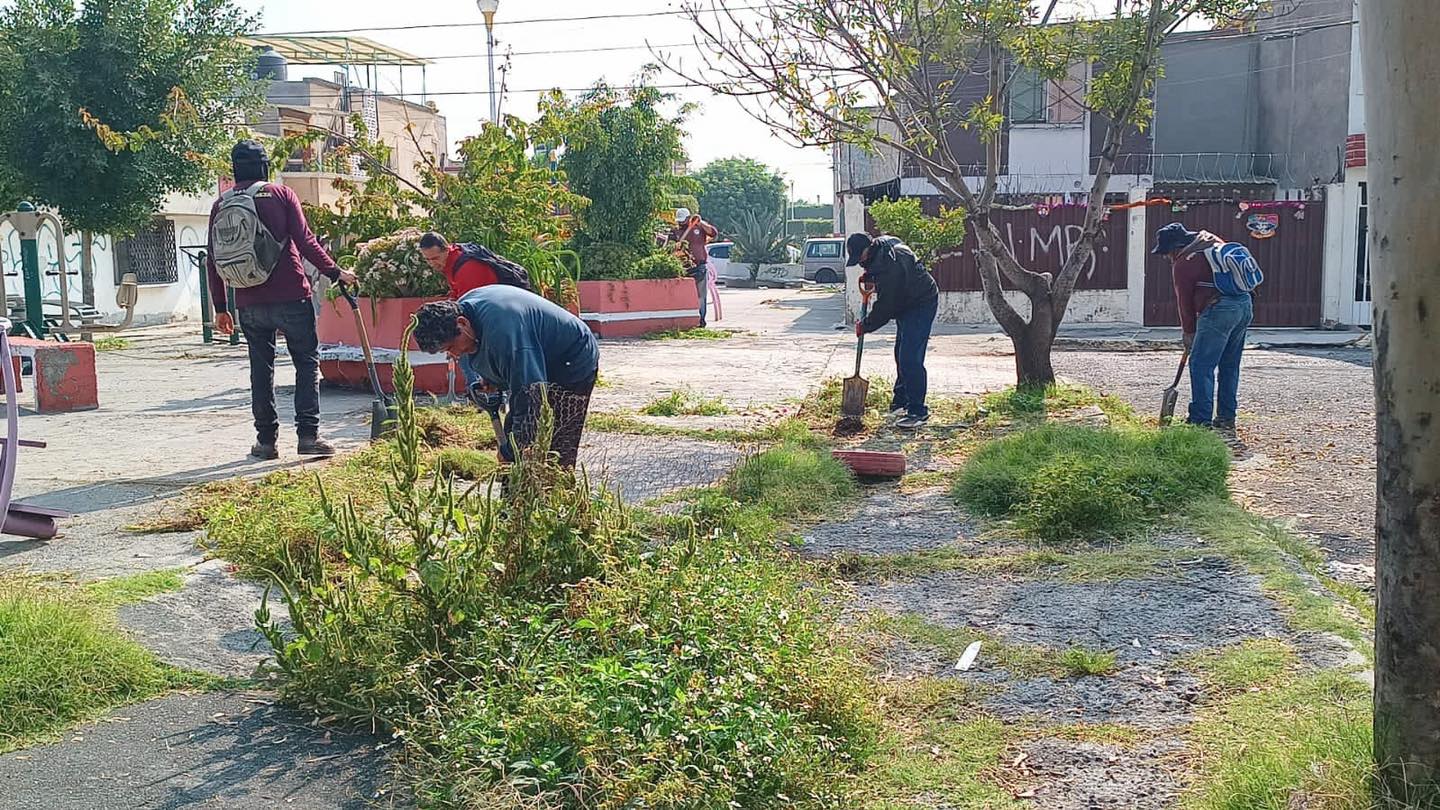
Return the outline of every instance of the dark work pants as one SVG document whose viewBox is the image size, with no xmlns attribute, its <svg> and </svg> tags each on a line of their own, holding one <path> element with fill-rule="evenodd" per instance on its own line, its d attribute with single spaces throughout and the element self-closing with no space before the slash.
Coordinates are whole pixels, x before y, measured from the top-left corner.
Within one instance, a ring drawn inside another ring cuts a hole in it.
<svg viewBox="0 0 1440 810">
<path fill-rule="evenodd" d="M 928 390 L 928 376 L 925 363 L 928 346 L 938 309 L 938 299 L 902 312 L 895 320 L 897 333 L 895 348 L 895 356 L 897 371 L 892 397 L 891 410 L 904 408 L 909 416 L 919 418 L 928 417 L 929 411 L 926 402 Z"/>
<path fill-rule="evenodd" d="M 296 372 L 295 399 L 295 421 L 299 437 L 310 438 L 318 436 L 320 404 L 319 392 L 318 342 L 315 310 L 310 299 L 291 302 L 240 307 L 238 322 L 248 344 L 252 395 L 252 409 L 257 437 L 262 443 L 275 443 L 278 437 L 279 427 L 274 386 L 277 334 L 283 335 Z"/>
</svg>

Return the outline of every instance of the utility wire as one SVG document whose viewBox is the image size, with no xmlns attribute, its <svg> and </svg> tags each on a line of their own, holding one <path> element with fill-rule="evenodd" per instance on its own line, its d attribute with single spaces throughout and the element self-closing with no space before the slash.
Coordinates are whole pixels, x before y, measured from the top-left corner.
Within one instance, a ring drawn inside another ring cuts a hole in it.
<svg viewBox="0 0 1440 810">
<path fill-rule="evenodd" d="M 463 22 L 418 24 L 392 26 L 377 26 L 340 29 L 320 29 L 284 32 L 269 32 L 255 35 L 260 38 L 269 37 L 323 35 L 337 35 L 353 33 L 382 32 L 482 27 L 486 25 L 483 21 L 467 21 Z M 553 23 L 566 23 L 681 16 L 688 16 L 688 11 L 683 8 L 663 11 L 614 14 L 603 14 L 565 17 L 551 17 L 510 20 L 499 19 L 493 22 L 495 27 Z M 732 6 L 728 11 L 751 11 L 768 9 L 768 5 Z"/>
</svg>

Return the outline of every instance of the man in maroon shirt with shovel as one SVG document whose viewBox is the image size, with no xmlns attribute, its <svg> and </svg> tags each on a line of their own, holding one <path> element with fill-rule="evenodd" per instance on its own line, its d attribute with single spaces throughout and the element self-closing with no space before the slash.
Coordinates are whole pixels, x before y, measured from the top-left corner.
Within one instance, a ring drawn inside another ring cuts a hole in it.
<svg viewBox="0 0 1440 810">
<path fill-rule="evenodd" d="M 275 403 L 274 380 L 277 334 L 283 334 L 296 372 L 295 411 L 299 455 L 332 456 L 335 448 L 319 437 L 319 388 L 318 341 L 311 287 L 300 258 L 308 259 L 322 274 L 342 284 L 355 284 L 355 273 L 338 267 L 311 232 L 295 192 L 270 180 L 269 155 L 260 143 L 246 139 L 236 144 L 231 154 L 235 187 L 221 196 L 212 207 L 207 258 L 208 279 L 216 312 L 216 329 L 223 334 L 233 333 L 236 318 L 227 310 L 226 277 L 235 288 L 239 324 L 248 344 L 254 421 L 257 439 L 249 454 L 261 460 L 278 459 L 279 421 Z M 254 235 L 255 250 L 247 256 L 236 256 Z M 236 201 L 245 209 L 253 208 L 253 216 L 234 210 Z M 217 268 L 217 222 L 221 228 L 219 263 Z"/>
</svg>

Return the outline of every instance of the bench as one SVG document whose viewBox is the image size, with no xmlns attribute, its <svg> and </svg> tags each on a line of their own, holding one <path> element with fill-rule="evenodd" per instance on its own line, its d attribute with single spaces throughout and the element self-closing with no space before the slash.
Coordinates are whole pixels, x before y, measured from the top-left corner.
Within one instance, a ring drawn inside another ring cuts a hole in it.
<svg viewBox="0 0 1440 810">
<path fill-rule="evenodd" d="M 17 357 L 30 358 L 36 397 L 36 411 L 40 413 L 57 413 L 90 410 L 99 408 L 95 346 L 85 342 L 55 342 L 22 337 L 11 337 L 10 342 L 13 354 Z"/>
</svg>

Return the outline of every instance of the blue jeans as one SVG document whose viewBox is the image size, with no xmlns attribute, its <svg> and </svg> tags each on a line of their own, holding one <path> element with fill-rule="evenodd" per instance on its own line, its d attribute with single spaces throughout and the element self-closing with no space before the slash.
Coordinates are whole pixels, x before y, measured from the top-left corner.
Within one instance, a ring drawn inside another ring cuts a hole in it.
<svg viewBox="0 0 1440 810">
<path fill-rule="evenodd" d="M 1248 329 L 1253 317 L 1253 304 L 1250 295 L 1240 296 L 1223 296 L 1199 316 L 1189 364 L 1192 390 L 1188 421 L 1193 424 L 1209 425 L 1216 421 L 1228 424 L 1235 423 L 1238 406 L 1239 371 Z M 1216 385 L 1218 370 L 1218 394 Z"/>
<path fill-rule="evenodd" d="M 925 403 L 928 390 L 928 376 L 924 363 L 932 330 L 938 307 L 938 300 L 909 309 L 896 318 L 897 337 L 895 347 L 897 374 L 892 396 L 891 410 L 904 408 L 910 417 L 923 418 L 929 416 L 929 410 Z"/>
<path fill-rule="evenodd" d="M 709 271 L 708 264 L 700 264 L 689 271 L 694 278 L 697 286 L 699 318 L 701 327 L 707 326 L 708 302 L 708 277 Z"/>
</svg>

